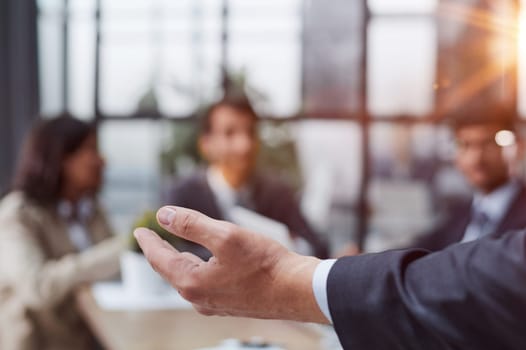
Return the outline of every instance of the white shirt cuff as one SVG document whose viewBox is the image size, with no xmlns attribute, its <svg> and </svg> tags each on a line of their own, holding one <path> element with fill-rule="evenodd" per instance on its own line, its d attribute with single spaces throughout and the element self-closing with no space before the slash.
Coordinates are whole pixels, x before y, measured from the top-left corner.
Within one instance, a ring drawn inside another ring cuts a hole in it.
<svg viewBox="0 0 526 350">
<path fill-rule="evenodd" d="M 329 273 L 332 267 L 336 261 L 336 259 L 330 259 L 328 260 L 323 260 L 316 268 L 313 276 L 312 283 L 313 292 L 318 305 L 321 310 L 327 319 L 332 323 L 332 319 L 330 314 L 328 301 L 327 290 L 327 281 Z"/>
</svg>

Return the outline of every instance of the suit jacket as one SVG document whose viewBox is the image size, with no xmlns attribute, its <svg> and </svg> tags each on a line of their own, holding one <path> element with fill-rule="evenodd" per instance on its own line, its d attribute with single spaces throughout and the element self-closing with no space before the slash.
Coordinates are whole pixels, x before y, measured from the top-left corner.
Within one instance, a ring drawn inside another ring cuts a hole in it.
<svg viewBox="0 0 526 350">
<path fill-rule="evenodd" d="M 293 235 L 297 235 L 305 239 L 312 247 L 316 256 L 323 258 L 328 257 L 328 247 L 310 227 L 302 215 L 297 202 L 290 188 L 278 181 L 261 175 L 255 175 L 251 182 L 251 200 L 255 208 L 253 208 L 256 212 L 262 215 L 285 224 Z M 209 185 L 207 180 L 206 171 L 202 170 L 189 177 L 179 182 L 171 192 L 167 203 L 184 207 L 199 211 L 210 217 L 215 219 L 224 220 L 223 214 Z"/>
<path fill-rule="evenodd" d="M 450 245 L 461 241 L 468 226 L 471 220 L 471 208 L 472 202 L 467 200 L 455 203 L 451 206 L 447 219 L 440 225 L 417 240 L 411 246 L 417 248 L 422 248 L 434 251 L 440 250 Z M 511 230 L 517 230 L 526 228 L 526 186 L 521 182 L 518 190 L 508 209 L 492 234 L 497 237 Z"/>
<path fill-rule="evenodd" d="M 402 250 L 343 258 L 337 261 L 329 273 L 327 285 L 329 306 L 335 329 L 344 349 L 400 349 L 409 350 L 460 349 L 465 350 L 526 349 L 526 231 L 506 233 L 497 239 L 491 236 L 462 244 L 457 244 L 439 252 L 433 253 L 418 249 Z"/>
<path fill-rule="evenodd" d="M 0 203 L 0 350 L 48 350 L 93 349 L 93 337 L 77 311 L 74 296 L 75 287 L 115 275 L 119 268 L 119 255 L 125 244 L 121 238 L 110 238 L 110 228 L 102 211 L 97 206 L 87 224 L 92 240 L 96 245 L 80 253 L 76 249 L 69 239 L 67 225 L 54 209 L 43 207 L 27 199 L 20 192 L 13 192 L 5 197 Z"/>
</svg>

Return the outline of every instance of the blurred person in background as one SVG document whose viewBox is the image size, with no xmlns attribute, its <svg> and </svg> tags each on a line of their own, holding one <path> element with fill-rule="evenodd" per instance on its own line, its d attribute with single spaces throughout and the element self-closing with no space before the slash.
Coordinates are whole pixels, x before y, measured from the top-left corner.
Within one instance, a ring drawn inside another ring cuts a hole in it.
<svg viewBox="0 0 526 350">
<path fill-rule="evenodd" d="M 198 142 L 200 152 L 209 165 L 206 169 L 201 169 L 194 174 L 176 184 L 168 199 L 169 204 L 187 207 L 201 212 L 213 218 L 233 221 L 231 214 L 233 208 L 237 206 L 248 209 L 287 226 L 292 241 L 299 251 L 323 258 L 328 256 L 328 247 L 311 228 L 301 213 L 299 206 L 291 189 L 274 177 L 262 173 L 256 170 L 256 162 L 259 146 L 258 129 L 258 116 L 246 97 L 231 97 L 227 96 L 209 107 L 203 117 Z"/>
<path fill-rule="evenodd" d="M 463 200 L 459 200 L 449 206 L 443 221 L 434 229 L 418 238 L 411 246 L 437 251 L 457 242 L 468 242 L 489 235 L 498 237 L 506 232 L 526 228 L 526 190 L 524 182 L 519 178 L 518 165 L 523 155 L 523 144 L 515 124 L 515 114 L 512 109 L 501 105 L 486 106 L 480 105 L 462 108 L 452 117 L 451 126 L 456 145 L 455 164 L 473 190 L 473 197 Z"/>
<path fill-rule="evenodd" d="M 455 156 L 455 166 L 462 174 L 473 191 L 473 196 L 469 198 L 457 198 L 447 203 L 444 215 L 431 230 L 421 233 L 410 246 L 416 248 L 424 248 L 431 251 L 438 251 L 454 243 L 467 242 L 489 235 L 498 237 L 507 232 L 526 228 L 526 188 L 518 173 L 519 164 L 523 155 L 523 143 L 515 123 L 516 117 L 512 109 L 502 105 L 470 105 L 457 109 L 450 118 L 450 125 L 456 145 Z M 337 256 L 355 255 L 361 252 L 352 242 L 341 250 Z"/>
<path fill-rule="evenodd" d="M 63 116 L 39 122 L 30 133 L 25 143 L 13 182 L 13 190 L 0 201 L 0 346 L 1 350 L 24 349 L 80 350 L 97 348 L 96 341 L 79 315 L 74 302 L 74 292 L 81 285 L 114 276 L 118 273 L 120 252 L 125 246 L 125 240 L 118 237 L 113 237 L 105 215 L 97 201 L 97 194 L 103 179 L 104 161 L 98 150 L 96 128 L 91 125 L 68 116 Z"/>
</svg>

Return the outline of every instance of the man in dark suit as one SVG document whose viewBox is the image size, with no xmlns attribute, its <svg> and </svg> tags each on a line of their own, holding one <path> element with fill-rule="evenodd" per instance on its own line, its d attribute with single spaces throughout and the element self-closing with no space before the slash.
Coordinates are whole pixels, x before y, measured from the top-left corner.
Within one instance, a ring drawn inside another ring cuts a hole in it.
<svg viewBox="0 0 526 350">
<path fill-rule="evenodd" d="M 321 261 L 315 258 L 295 254 L 273 241 L 228 223 L 211 219 L 197 212 L 178 207 L 165 207 L 158 210 L 158 220 L 164 228 L 179 236 L 203 244 L 214 253 L 214 259 L 207 262 L 189 254 L 180 253 L 162 241 L 156 234 L 146 229 L 136 229 L 135 235 L 152 266 L 190 301 L 198 311 L 206 315 L 227 315 L 262 318 L 283 319 L 324 323 L 332 322 L 344 349 L 455 349 L 492 350 L 496 349 L 523 350 L 526 346 L 526 231 L 511 232 L 496 239 L 490 235 L 465 244 L 457 244 L 435 253 L 419 249 L 400 250 Z"/>
<path fill-rule="evenodd" d="M 514 173 L 521 147 L 514 125 L 514 113 L 505 109 L 496 107 L 458 112 L 459 116 L 453 119 L 452 126 L 456 144 L 455 163 L 473 189 L 475 194 L 472 199 L 452 203 L 443 222 L 430 232 L 424 235 L 412 245 L 434 251 L 442 249 L 454 243 L 470 241 L 489 234 L 500 235 L 511 230 L 526 228 L 526 189 L 523 182 L 516 177 Z"/>
<path fill-rule="evenodd" d="M 472 198 L 462 198 L 450 201 L 443 219 L 431 230 L 420 235 L 410 246 L 435 251 L 443 249 L 454 243 L 467 242 L 490 234 L 497 237 L 509 231 L 526 228 L 526 186 L 516 175 L 518 160 L 522 155 L 522 141 L 517 132 L 515 123 L 516 117 L 514 112 L 502 106 L 471 106 L 457 110 L 451 117 L 451 128 L 456 142 L 455 164 L 474 191 Z M 352 244 L 344 248 L 339 255 L 356 255 L 360 251 Z M 498 134 L 501 139 L 497 140 Z"/>
<path fill-rule="evenodd" d="M 257 134 L 257 115 L 246 98 L 227 97 L 209 107 L 203 118 L 198 144 L 201 154 L 209 163 L 208 167 L 179 182 L 171 192 L 168 203 L 197 210 L 213 218 L 234 221 L 234 208 L 238 206 L 245 208 L 286 225 L 290 233 L 291 239 L 295 247 L 302 252 L 323 258 L 328 256 L 328 247 L 310 227 L 304 218 L 290 188 L 274 177 L 264 175 L 255 170 L 259 142 Z"/>
</svg>

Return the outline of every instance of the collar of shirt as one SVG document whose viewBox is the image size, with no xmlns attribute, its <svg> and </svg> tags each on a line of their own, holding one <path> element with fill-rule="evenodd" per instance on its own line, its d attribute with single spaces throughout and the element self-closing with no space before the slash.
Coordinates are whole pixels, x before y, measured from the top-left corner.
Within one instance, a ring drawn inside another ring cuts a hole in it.
<svg viewBox="0 0 526 350">
<path fill-rule="evenodd" d="M 210 187 L 212 191 L 223 214 L 227 216 L 229 212 L 237 203 L 238 194 L 243 191 L 247 191 L 248 187 L 244 185 L 240 190 L 236 190 L 229 185 L 220 171 L 220 170 L 210 166 L 207 170 L 207 180 Z"/>
<path fill-rule="evenodd" d="M 499 222 L 504 216 L 513 199 L 514 199 L 519 190 L 519 184 L 517 180 L 512 180 L 488 194 L 476 193 L 473 198 L 472 209 L 478 211 L 485 213 L 490 221 L 495 224 Z"/>
<path fill-rule="evenodd" d="M 61 200 L 58 204 L 57 209 L 59 216 L 67 221 L 72 221 L 85 222 L 93 215 L 94 207 L 93 199 L 89 198 L 83 198 L 74 205 L 70 202 L 65 200 Z"/>
<path fill-rule="evenodd" d="M 93 214 L 94 210 L 94 206 L 93 199 L 89 198 L 83 198 L 74 206 L 70 201 L 63 200 L 59 203 L 57 209 L 59 216 L 67 222 L 68 234 L 70 240 L 74 247 L 79 251 L 83 251 L 92 246 L 92 240 L 86 226 L 86 223 Z"/>
</svg>

